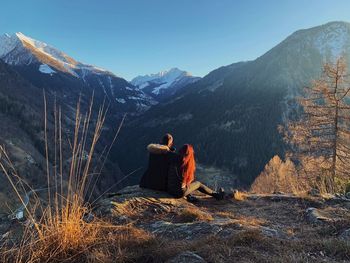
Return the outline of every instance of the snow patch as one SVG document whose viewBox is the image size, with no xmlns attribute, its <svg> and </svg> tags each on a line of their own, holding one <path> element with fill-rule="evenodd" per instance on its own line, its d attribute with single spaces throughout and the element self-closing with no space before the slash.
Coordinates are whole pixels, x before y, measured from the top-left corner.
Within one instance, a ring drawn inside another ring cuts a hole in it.
<svg viewBox="0 0 350 263">
<path fill-rule="evenodd" d="M 138 89 L 143 89 L 149 86 L 149 82 L 148 81 L 144 83 L 143 83 L 138 86 L 140 88 Z"/>
<path fill-rule="evenodd" d="M 141 98 L 140 97 L 132 96 L 128 96 L 128 99 L 133 100 L 140 100 Z"/>
<path fill-rule="evenodd" d="M 126 103 L 125 99 L 120 98 L 116 98 L 116 101 L 120 103 L 125 104 Z"/>
<path fill-rule="evenodd" d="M 39 71 L 45 74 L 52 74 L 57 72 L 52 69 L 46 64 L 43 64 L 39 66 Z"/>
</svg>

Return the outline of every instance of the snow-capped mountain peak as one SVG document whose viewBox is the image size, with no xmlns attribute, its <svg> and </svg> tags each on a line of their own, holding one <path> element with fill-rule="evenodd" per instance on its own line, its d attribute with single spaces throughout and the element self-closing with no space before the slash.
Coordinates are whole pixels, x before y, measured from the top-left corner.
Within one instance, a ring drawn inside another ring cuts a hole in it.
<svg viewBox="0 0 350 263">
<path fill-rule="evenodd" d="M 3 34 L 5 35 L 0 35 L 0 58 L 6 55 L 14 49 L 16 48 L 16 46 L 20 44 L 20 41 L 18 37 L 14 34 L 13 35 L 7 34 Z"/>
<path fill-rule="evenodd" d="M 141 112 L 146 110 L 152 105 L 158 103 L 152 97 L 137 89 L 124 79 L 117 76 L 111 72 L 95 66 L 79 62 L 58 49 L 44 42 L 36 40 L 19 32 L 17 33 L 0 35 L 0 59 L 10 66 L 15 67 L 17 71 L 24 74 L 27 79 L 36 86 L 49 89 L 58 87 L 61 89 L 76 89 L 80 91 L 84 89 L 89 90 L 94 90 L 96 97 L 105 97 L 118 106 L 121 111 L 129 112 Z"/>
<path fill-rule="evenodd" d="M 155 80 L 164 82 L 168 82 L 172 81 L 181 76 L 191 76 L 191 74 L 185 71 L 183 71 L 177 68 L 172 68 L 169 70 L 164 70 L 157 73 L 142 76 L 138 76 L 134 78 L 131 82 L 133 85 L 137 85 L 137 86 L 147 81 L 153 81 Z"/>
<path fill-rule="evenodd" d="M 171 68 L 170 70 L 166 70 L 158 72 L 158 73 L 141 76 L 136 77 L 130 82 L 136 86 L 140 89 L 143 90 L 150 95 L 155 96 L 163 95 L 167 93 L 171 94 L 183 87 L 198 80 L 198 77 L 193 77 L 189 72 L 181 70 L 177 68 Z"/>
<path fill-rule="evenodd" d="M 0 37 L 0 59 L 3 59 L 7 64 L 16 65 L 28 65 L 32 63 L 38 62 L 49 65 L 51 68 L 55 68 L 58 70 L 69 73 L 74 76 L 83 78 L 88 74 L 92 72 L 96 74 L 101 73 L 113 74 L 106 70 L 90 65 L 81 63 L 77 61 L 63 52 L 43 42 L 39 41 L 27 36 L 20 32 L 13 34 L 5 34 Z"/>
<path fill-rule="evenodd" d="M 31 38 L 27 36 L 20 32 L 19 32 L 15 34 L 22 42 L 22 43 L 31 45 L 32 47 L 41 52 L 51 57 L 56 60 L 69 64 L 72 66 L 75 66 L 79 63 L 75 61 L 75 60 L 59 50 L 45 43 Z"/>
</svg>

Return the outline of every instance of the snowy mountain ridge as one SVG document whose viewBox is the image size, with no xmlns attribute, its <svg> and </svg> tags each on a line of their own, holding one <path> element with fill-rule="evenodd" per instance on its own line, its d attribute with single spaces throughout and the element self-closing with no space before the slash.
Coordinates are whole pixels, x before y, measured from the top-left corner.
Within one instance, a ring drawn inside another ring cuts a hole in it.
<svg viewBox="0 0 350 263">
<path fill-rule="evenodd" d="M 48 60 L 52 63 L 42 63 L 45 64 L 52 64 L 49 66 L 58 68 L 59 70 L 67 72 L 77 77 L 83 78 L 86 73 L 92 72 L 96 74 L 103 73 L 113 74 L 106 70 L 90 65 L 81 63 L 73 59 L 63 52 L 43 42 L 39 41 L 27 36 L 20 32 L 13 34 L 5 34 L 0 36 L 0 59 L 3 59 L 7 64 L 14 65 L 27 65 L 32 63 L 41 58 L 41 60 Z"/>
<path fill-rule="evenodd" d="M 171 68 L 173 69 L 161 71 L 157 73 L 145 75 L 143 76 L 138 76 L 131 80 L 131 83 L 134 85 L 139 85 L 145 82 L 150 81 L 168 82 L 173 81 L 180 76 L 183 75 L 191 76 L 191 74 L 185 71 L 183 71 L 177 68 Z"/>
<path fill-rule="evenodd" d="M 107 97 L 111 102 L 117 106 L 119 111 L 135 113 L 142 112 L 158 102 L 154 99 L 135 87 L 124 79 L 115 75 L 111 72 L 92 65 L 82 63 L 76 60 L 59 50 L 50 45 L 27 36 L 19 32 L 14 34 L 8 34 L 0 35 L 0 59 L 12 67 L 25 76 L 33 84 L 40 87 L 45 87 L 49 89 L 55 87 L 59 89 L 70 85 L 69 89 L 90 90 L 96 91 L 101 97 Z"/>
<path fill-rule="evenodd" d="M 172 68 L 169 70 L 161 71 L 157 73 L 142 76 L 138 76 L 131 80 L 131 83 L 135 86 L 149 94 L 155 97 L 168 93 L 172 94 L 181 88 L 200 79 L 201 78 L 192 76 L 189 72 L 181 70 L 177 68 Z"/>
</svg>

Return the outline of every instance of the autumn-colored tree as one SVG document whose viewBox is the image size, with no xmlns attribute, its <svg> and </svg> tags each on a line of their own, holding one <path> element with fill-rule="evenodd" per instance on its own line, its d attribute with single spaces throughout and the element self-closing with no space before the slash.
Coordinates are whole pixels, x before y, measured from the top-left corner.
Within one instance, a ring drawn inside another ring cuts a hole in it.
<svg viewBox="0 0 350 263">
<path fill-rule="evenodd" d="M 308 186 L 300 182 L 293 162 L 289 159 L 282 161 L 279 156 L 275 155 L 266 165 L 264 169 L 260 174 L 255 180 L 252 185 L 250 191 L 257 193 L 271 193 L 278 192 L 293 193 L 297 193 L 302 192 L 308 190 Z"/>
<path fill-rule="evenodd" d="M 330 192 L 338 191 L 350 178 L 350 105 L 350 82 L 347 73 L 346 64 L 344 58 L 340 58 L 333 64 L 329 63 L 325 64 L 322 76 L 320 79 L 313 81 L 311 87 L 306 88 L 304 96 L 298 100 L 302 108 L 301 118 L 297 121 L 293 121 L 289 123 L 286 133 L 286 139 L 292 146 L 294 156 L 303 172 L 323 185 L 325 191 Z"/>
</svg>

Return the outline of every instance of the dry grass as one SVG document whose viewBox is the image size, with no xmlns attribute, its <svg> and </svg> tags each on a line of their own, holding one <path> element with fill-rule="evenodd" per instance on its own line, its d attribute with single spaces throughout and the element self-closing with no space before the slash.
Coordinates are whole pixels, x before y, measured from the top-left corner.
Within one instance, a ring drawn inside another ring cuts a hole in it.
<svg viewBox="0 0 350 263">
<path fill-rule="evenodd" d="M 211 214 L 203 211 L 196 207 L 192 207 L 194 208 L 185 208 L 181 210 L 177 216 L 176 221 L 181 222 L 185 222 L 204 221 L 209 221 L 213 220 L 213 218 Z"/>
<path fill-rule="evenodd" d="M 156 239 L 148 233 L 140 229 L 130 226 L 117 226 L 111 227 L 108 225 L 97 225 L 93 223 L 88 225 L 89 229 L 84 232 L 88 235 L 81 237 L 89 240 L 81 240 L 71 245 L 76 245 L 71 247 L 59 248 L 63 244 L 63 240 L 54 240 L 55 238 L 62 238 L 60 234 L 47 238 L 46 243 L 39 242 L 35 243 L 28 243 L 28 248 L 32 251 L 27 251 L 23 248 L 19 252 L 19 248 L 6 249 L 2 254 L 1 262 L 130 262 L 141 258 L 144 253 L 148 249 L 153 248 L 157 243 Z"/>
<path fill-rule="evenodd" d="M 338 204 L 329 206 L 323 203 L 316 206 L 314 205 L 324 199 L 314 197 L 311 199 L 294 198 L 277 200 L 263 197 L 255 200 L 249 199 L 243 202 L 235 202 L 227 200 L 226 203 L 216 206 L 211 203 L 206 206 L 212 214 L 219 217 L 227 219 L 234 224 L 227 226 L 232 236 L 228 236 L 226 231 L 224 237 L 216 236 L 201 241 L 201 248 L 193 246 L 196 252 L 209 262 L 349 262 L 350 256 L 349 250 L 350 242 L 343 240 L 339 237 L 346 230 L 350 228 L 349 209 L 347 205 Z M 317 207 L 325 213 L 336 219 L 333 223 L 314 225 L 307 223 L 305 216 L 305 210 L 310 206 Z M 268 236 L 263 230 L 262 226 L 277 230 L 277 236 Z M 256 242 L 245 242 L 249 237 L 242 238 L 246 235 L 249 235 L 251 241 L 256 233 Z M 252 234 L 250 230 L 244 231 L 248 229 L 255 229 Z M 238 222 L 241 227 L 236 227 Z M 237 242 L 236 238 L 240 236 Z"/>
<path fill-rule="evenodd" d="M 89 201 L 100 173 L 93 173 L 92 168 L 94 151 L 99 140 L 107 113 L 107 108 L 102 105 L 99 110 L 96 119 L 92 120 L 93 99 L 85 115 L 80 112 L 80 101 L 77 105 L 76 116 L 73 138 L 68 143 L 71 147 L 70 165 L 68 170 L 64 170 L 64 163 L 66 159 L 63 155 L 62 142 L 62 111 L 55 106 L 54 113 L 55 124 L 53 134 L 53 149 L 49 149 L 49 144 L 47 118 L 46 99 L 44 94 L 45 116 L 45 129 L 44 133 L 45 139 L 47 186 L 47 192 L 45 201 L 34 196 L 36 206 L 29 207 L 21 193 L 27 193 L 28 189 L 33 190 L 17 173 L 4 147 L 0 147 L 2 159 L 0 165 L 18 198 L 22 204 L 28 220 L 24 228 L 21 240 L 13 246 L 3 248 L 1 252 L 2 262 L 85 262 L 90 260 L 91 253 L 101 246 L 105 248 L 99 252 L 111 247 L 107 244 L 114 244 L 113 251 L 120 248 L 121 240 L 132 236 L 129 231 L 119 232 L 120 228 L 96 218 L 87 221 L 87 217 L 92 216 L 90 207 L 86 201 Z M 135 242 L 139 240 L 144 241 L 143 235 L 134 235 Z M 107 155 L 102 157 L 102 161 L 106 161 Z M 116 254 L 108 250 L 107 254 Z"/>
<path fill-rule="evenodd" d="M 224 218 L 234 219 L 236 218 L 234 214 L 232 212 L 226 211 L 219 211 L 215 213 L 216 216 Z"/>
<path fill-rule="evenodd" d="M 304 240 L 283 240 L 264 236 L 259 230 L 247 230 L 239 232 L 227 238 L 220 238 L 216 236 L 210 236 L 192 243 L 188 245 L 187 249 L 194 251 L 201 256 L 208 262 L 226 263 L 233 262 L 264 262 L 268 263 L 273 262 L 285 263 L 292 262 L 348 262 L 350 259 L 350 246 L 349 242 L 335 238 L 321 239 L 313 236 Z"/>
<path fill-rule="evenodd" d="M 264 226 L 268 225 L 266 221 L 262 218 L 257 217 L 253 216 L 240 216 L 237 218 L 237 222 L 245 226 Z"/>
<path fill-rule="evenodd" d="M 269 240 L 258 231 L 252 230 L 254 231 L 249 230 L 245 231 L 239 232 L 238 233 L 227 238 L 220 238 L 216 236 L 210 236 L 197 242 L 192 246 L 196 249 L 195 251 L 205 259 L 209 262 L 261 262 L 260 260 L 261 256 L 259 255 L 258 251 L 262 250 L 266 253 L 273 250 L 273 244 L 269 242 Z"/>
<path fill-rule="evenodd" d="M 268 223 L 265 219 L 261 217 L 242 215 L 235 215 L 231 212 L 227 211 L 219 211 L 221 212 L 216 212 L 215 215 L 216 216 L 223 218 L 231 219 L 231 222 L 234 223 L 238 223 L 244 226 L 249 226 L 247 227 L 256 226 L 266 226 L 269 224 Z"/>
<path fill-rule="evenodd" d="M 247 194 L 237 190 L 236 189 L 233 193 L 233 199 L 237 201 L 242 201 L 246 199 L 247 198 Z"/>
</svg>

